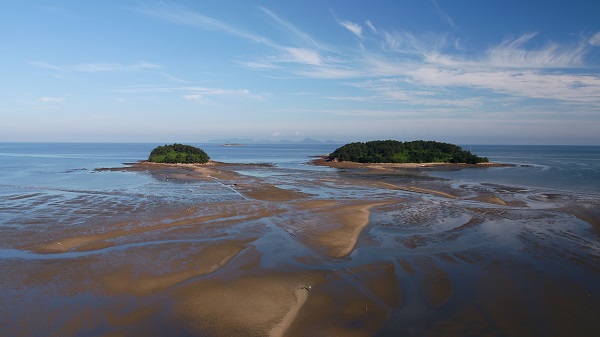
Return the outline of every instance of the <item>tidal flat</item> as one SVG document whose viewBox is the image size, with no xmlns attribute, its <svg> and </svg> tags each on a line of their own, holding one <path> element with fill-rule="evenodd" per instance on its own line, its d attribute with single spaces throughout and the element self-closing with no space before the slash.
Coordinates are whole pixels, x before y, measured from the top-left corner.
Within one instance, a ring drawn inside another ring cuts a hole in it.
<svg viewBox="0 0 600 337">
<path fill-rule="evenodd" d="M 153 176 L 163 189 L 173 185 L 189 194 L 182 201 L 143 195 L 87 193 L 83 190 L 57 194 L 46 191 L 8 196 L 2 207 L 24 211 L 13 225 L 28 224 L 27 229 L 11 230 L 7 225 L 3 229 L 0 265 L 0 336 L 496 336 L 595 336 L 600 329 L 600 202 L 597 195 L 577 194 L 511 186 L 459 182 L 427 175 L 434 167 L 346 166 L 297 169 L 248 164 L 162 165 L 141 162 L 118 170 Z"/>
</svg>

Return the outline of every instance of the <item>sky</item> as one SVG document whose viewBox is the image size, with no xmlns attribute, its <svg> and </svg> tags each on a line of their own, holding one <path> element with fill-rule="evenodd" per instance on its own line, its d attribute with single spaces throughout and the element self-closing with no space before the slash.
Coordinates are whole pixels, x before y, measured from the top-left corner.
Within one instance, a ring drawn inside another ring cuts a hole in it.
<svg viewBox="0 0 600 337">
<path fill-rule="evenodd" d="M 396 0 L 382 1 L 280 0 L 200 1 L 0 1 L 0 109 L 2 142 L 195 142 L 244 137 L 260 140 L 299 140 L 305 138 L 345 142 L 390 139 L 405 141 L 422 139 L 465 144 L 497 144 L 600 145 L 600 1 L 538 1 Z"/>
</svg>

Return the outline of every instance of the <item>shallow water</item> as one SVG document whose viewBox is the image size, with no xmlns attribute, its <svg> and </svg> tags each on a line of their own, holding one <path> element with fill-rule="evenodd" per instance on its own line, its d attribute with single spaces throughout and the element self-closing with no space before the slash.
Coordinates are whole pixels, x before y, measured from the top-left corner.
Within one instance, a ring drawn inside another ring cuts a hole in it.
<svg viewBox="0 0 600 337">
<path fill-rule="evenodd" d="M 437 172 L 433 174 L 435 176 L 479 182 L 486 180 L 495 183 L 513 185 L 511 186 L 544 188 L 569 192 L 589 193 L 596 194 L 600 189 L 600 147 L 596 146 L 524 146 L 478 145 L 471 146 L 471 150 L 478 155 L 489 158 L 493 162 L 516 164 L 518 167 L 511 167 L 491 168 L 473 171 L 469 170 Z"/>
<path fill-rule="evenodd" d="M 269 163 L 273 165 L 230 165 L 225 168 L 237 176 L 230 179 L 207 179 L 176 169 L 145 171 L 94 171 L 100 167 L 118 167 L 144 158 L 152 144 L 0 144 L 0 280 L 0 335 L 23 336 L 69 335 L 90 336 L 117 334 L 155 336 L 230 335 L 236 325 L 244 335 L 262 335 L 268 325 L 257 318 L 235 321 L 236 315 L 244 315 L 245 302 L 213 303 L 215 311 L 189 306 L 188 301 L 209 301 L 213 293 L 228 290 L 236 294 L 238 287 L 253 289 L 235 296 L 263 301 L 276 284 L 288 284 L 290 279 L 313 285 L 308 298 L 299 310 L 287 332 L 290 336 L 329 335 L 384 336 L 458 335 L 565 335 L 592 336 L 600 327 L 596 316 L 600 311 L 600 196 L 595 188 L 598 148 L 588 148 L 577 158 L 572 148 L 472 147 L 493 160 L 530 166 L 416 173 L 403 171 L 374 174 L 305 165 L 313 156 L 331 151 L 335 145 L 308 145 L 291 152 L 291 146 L 223 147 L 209 144 L 205 149 L 214 160 Z M 370 204 L 368 225 L 361 231 L 350 254 L 338 257 L 324 239 L 351 238 L 340 226 L 352 225 L 354 219 L 343 219 L 344 210 L 353 211 Z M 220 310 L 230 311 L 232 319 L 206 319 Z M 531 157 L 537 151 L 545 156 Z"/>
</svg>

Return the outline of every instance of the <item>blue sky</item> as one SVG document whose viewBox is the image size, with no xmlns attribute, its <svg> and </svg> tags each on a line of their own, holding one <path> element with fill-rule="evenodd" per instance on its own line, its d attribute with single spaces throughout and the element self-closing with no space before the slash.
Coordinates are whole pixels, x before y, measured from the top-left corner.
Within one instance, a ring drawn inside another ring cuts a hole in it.
<svg viewBox="0 0 600 337">
<path fill-rule="evenodd" d="M 359 141 L 378 139 L 416 140 L 423 139 L 466 144 L 600 144 L 600 4 L 595 1 L 477 1 L 455 0 L 357 1 L 239 1 L 3 1 L 0 5 L 0 112 L 3 128 L 0 141 L 73 141 L 192 142 L 221 138 L 245 137 L 268 140 L 314 138 L 322 140 Z"/>
</svg>

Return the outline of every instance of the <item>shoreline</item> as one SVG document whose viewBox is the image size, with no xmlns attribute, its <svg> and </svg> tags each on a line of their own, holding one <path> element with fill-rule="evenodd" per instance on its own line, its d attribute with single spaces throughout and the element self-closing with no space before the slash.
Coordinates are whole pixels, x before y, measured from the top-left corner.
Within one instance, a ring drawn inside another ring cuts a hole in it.
<svg viewBox="0 0 600 337">
<path fill-rule="evenodd" d="M 53 230 L 33 230 L 4 238 L 18 249 L 33 251 L 43 257 L 23 263 L 14 259 L 0 259 L 7 272 L 0 277 L 7 309 L 18 305 L 20 312 L 0 311 L 10 322 L 21 316 L 48 318 L 58 300 L 66 305 L 51 334 L 74 335 L 91 327 L 103 326 L 100 336 L 111 336 L 130 328 L 133 335 L 290 336 L 326 335 L 367 337 L 379 334 L 401 335 L 409 329 L 420 335 L 443 335 L 450 332 L 481 335 L 496 331 L 511 331 L 523 336 L 539 325 L 512 308 L 533 312 L 554 330 L 594 331 L 595 321 L 584 322 L 586 313 L 600 311 L 600 291 L 579 280 L 597 280 L 600 276 L 595 257 L 598 228 L 598 201 L 492 184 L 455 184 L 452 180 L 432 178 L 420 173 L 430 170 L 513 165 L 399 164 L 324 163 L 336 165 L 338 170 L 321 169 L 297 170 L 272 165 L 211 162 L 204 164 L 164 164 L 142 161 L 123 167 L 101 170 L 138 172 L 152 178 L 151 188 L 165 189 L 185 185 L 185 197 L 219 187 L 227 195 L 239 194 L 240 199 L 204 199 L 185 209 L 158 195 L 155 209 L 130 207 L 147 196 L 129 193 L 119 205 L 111 196 L 77 194 L 76 199 L 56 200 L 48 207 L 64 208 L 70 219 L 64 226 L 53 226 L 51 214 L 42 218 Z M 11 328 L 29 336 L 49 329 L 42 321 L 33 321 L 26 326 Z M 125 213 L 125 217 L 98 221 L 93 214 L 103 207 L 111 207 L 116 214 Z M 23 289 L 37 290 L 41 297 L 34 305 L 21 301 Z M 567 277 L 556 266 L 568 268 L 573 277 Z M 77 218 L 82 205 L 89 205 L 84 216 Z M 25 196 L 34 201 L 46 195 L 33 194 Z M 80 300 L 87 294 L 98 294 L 87 301 Z M 552 268 L 538 261 L 552 261 Z M 563 319 L 551 319 L 559 313 Z M 98 317 L 110 317 L 105 323 Z"/>
<path fill-rule="evenodd" d="M 470 168 L 476 168 L 480 169 L 496 167 L 516 167 L 521 165 L 505 163 L 497 163 L 493 162 L 476 164 L 437 162 L 429 163 L 362 163 L 346 161 L 331 161 L 327 159 L 328 155 L 313 156 L 313 159 L 306 163 L 310 165 L 329 167 L 339 169 L 367 169 L 374 172 L 381 171 L 393 171 L 398 170 L 415 171 L 448 170 L 460 170 Z M 268 163 L 228 163 L 210 160 L 206 163 L 202 164 L 194 163 L 189 164 L 185 163 L 157 163 L 144 160 L 131 163 L 124 163 L 125 167 L 105 168 L 98 168 L 93 170 L 98 172 L 107 171 L 140 171 L 160 169 L 160 168 L 167 169 L 179 168 L 197 171 L 198 172 L 216 172 L 219 168 L 224 169 L 235 167 L 272 167 L 275 165 Z"/>
<path fill-rule="evenodd" d="M 460 163 L 440 163 L 436 162 L 432 163 L 362 163 L 346 161 L 331 161 L 327 159 L 327 156 L 319 156 L 319 157 L 310 161 L 310 164 L 317 166 L 324 166 L 341 169 L 365 169 L 365 168 L 373 170 L 397 170 L 420 169 L 424 171 L 434 169 L 445 169 L 458 170 L 468 168 L 479 168 L 502 167 L 516 167 L 516 164 L 496 163 L 491 162 L 487 163 L 472 164 Z"/>
</svg>

